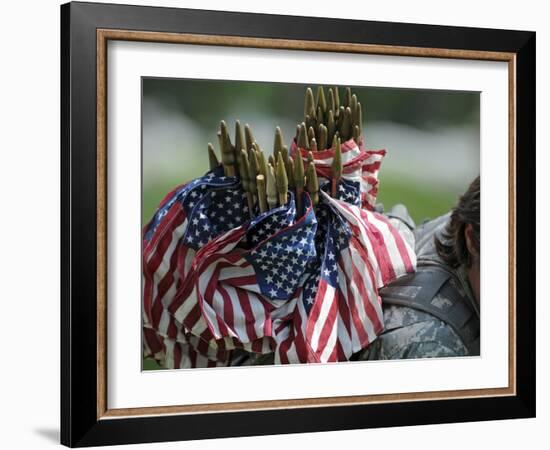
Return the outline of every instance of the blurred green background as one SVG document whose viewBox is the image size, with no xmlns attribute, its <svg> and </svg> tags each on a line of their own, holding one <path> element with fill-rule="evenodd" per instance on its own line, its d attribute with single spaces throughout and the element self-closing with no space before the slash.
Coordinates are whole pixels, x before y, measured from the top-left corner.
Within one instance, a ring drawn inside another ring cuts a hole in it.
<svg viewBox="0 0 550 450">
<path fill-rule="evenodd" d="M 448 211 L 473 178 L 478 175 L 480 162 L 479 93 L 471 92 L 385 88 L 352 87 L 363 107 L 363 134 L 367 148 L 388 150 L 379 173 L 380 182 L 378 200 L 388 209 L 396 203 L 404 203 L 417 224 L 428 218 L 433 218 Z M 216 134 L 221 119 L 226 120 L 233 137 L 235 120 L 250 124 L 256 139 L 265 152 L 272 152 L 275 127 L 280 125 L 288 145 L 294 135 L 297 123 L 303 120 L 304 92 L 309 85 L 316 92 L 316 85 L 232 81 L 144 78 L 142 82 L 142 159 L 142 218 L 143 224 L 148 222 L 164 196 L 177 185 L 204 174 L 208 169 L 207 143 L 212 142 L 220 156 Z M 159 369 L 153 360 L 144 360 L 144 369 Z M 344 91 L 341 85 L 340 96 L 342 100 Z"/>
<path fill-rule="evenodd" d="M 405 204 L 416 222 L 445 213 L 479 172 L 479 93 L 473 92 L 357 87 L 352 87 L 362 105 L 364 138 L 367 148 L 384 148 L 388 151 L 379 173 L 380 185 L 378 200 L 387 208 L 398 202 Z M 288 144 L 294 135 L 296 124 L 302 120 L 305 89 L 311 85 L 255 82 L 144 78 L 142 111 L 143 123 L 143 192 L 142 219 L 144 224 L 150 219 L 163 196 L 175 186 L 203 174 L 208 168 L 207 143 L 212 142 L 219 153 L 216 134 L 221 118 L 226 121 L 233 133 L 235 120 L 250 124 L 257 140 L 262 148 L 271 153 L 275 126 L 280 126 Z M 343 99 L 343 86 L 339 93 Z"/>
</svg>

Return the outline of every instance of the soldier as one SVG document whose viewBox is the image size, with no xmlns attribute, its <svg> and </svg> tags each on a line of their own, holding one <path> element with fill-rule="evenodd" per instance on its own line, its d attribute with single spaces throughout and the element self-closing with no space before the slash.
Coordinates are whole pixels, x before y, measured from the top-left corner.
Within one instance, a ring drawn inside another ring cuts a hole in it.
<svg viewBox="0 0 550 450">
<path fill-rule="evenodd" d="M 365 349 L 356 354 L 353 359 L 358 360 L 406 359 L 430 357 L 475 356 L 480 354 L 479 328 L 480 266 L 480 180 L 478 176 L 471 184 L 452 211 L 422 225 L 415 230 L 417 261 L 417 272 L 401 278 L 380 290 L 384 311 L 385 331 Z"/>
</svg>

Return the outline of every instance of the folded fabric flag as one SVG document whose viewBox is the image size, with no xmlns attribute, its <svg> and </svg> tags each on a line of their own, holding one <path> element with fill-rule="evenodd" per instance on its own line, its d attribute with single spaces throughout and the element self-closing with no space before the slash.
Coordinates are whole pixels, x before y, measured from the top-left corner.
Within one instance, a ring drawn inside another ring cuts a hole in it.
<svg viewBox="0 0 550 450">
<path fill-rule="evenodd" d="M 202 356 L 201 363 L 208 365 L 230 363 L 228 350 L 239 348 L 255 353 L 271 353 L 275 346 L 271 320 L 281 314 L 286 314 L 287 304 L 294 293 L 300 287 L 305 269 L 315 256 L 314 241 L 317 223 L 308 195 L 304 193 L 305 214 L 297 220 L 293 198 L 284 206 L 268 211 L 248 224 L 231 230 L 212 241 L 197 252 L 188 275 L 175 293 L 172 300 L 168 305 L 168 311 L 184 328 L 185 332 L 199 338 L 203 346 L 195 348 Z M 179 367 L 193 366 L 197 362 L 187 361 L 182 357 Z"/>
<path fill-rule="evenodd" d="M 320 186 L 320 202 L 314 209 L 308 192 L 301 193 L 302 214 L 297 213 L 293 191 L 288 191 L 288 203 L 251 218 L 247 198 L 239 178 L 224 176 L 222 167 L 218 166 L 204 176 L 178 187 L 166 196 L 153 217 L 143 230 L 143 355 L 155 358 L 163 368 L 177 368 L 225 366 L 232 364 L 235 353 L 275 354 L 275 363 L 295 363 L 348 361 L 353 354 L 369 345 L 383 329 L 383 318 L 378 288 L 415 269 L 415 254 L 402 235 L 383 215 L 373 212 L 378 188 L 378 171 L 386 150 L 368 150 L 351 139 L 342 145 L 342 176 L 334 187 L 335 195 L 330 197 L 334 150 L 312 152 Z M 307 161 L 309 151 L 299 148 L 292 141 L 291 152 Z"/>
<path fill-rule="evenodd" d="M 349 360 L 352 354 L 367 346 L 382 330 L 382 312 L 377 289 L 397 277 L 414 270 L 415 256 L 400 235 L 382 215 L 358 208 L 359 187 L 357 182 L 340 180 L 339 197 L 348 201 L 333 199 L 323 192 L 320 203 L 314 212 L 308 193 L 303 193 L 304 215 L 298 218 L 293 197 L 286 205 L 270 210 L 247 223 L 240 214 L 241 225 L 227 230 L 219 236 L 197 234 L 201 223 L 214 227 L 207 218 L 217 217 L 217 204 L 206 199 L 219 197 L 221 183 L 226 182 L 227 198 L 240 197 L 232 193 L 234 180 L 221 180 L 210 175 L 174 191 L 145 230 L 144 275 L 144 354 L 154 356 L 164 368 L 207 367 L 231 364 L 232 350 L 241 349 L 258 354 L 275 353 L 276 363 L 332 362 Z M 158 248 L 174 247 L 159 257 Z M 156 237 L 160 229 L 168 239 Z M 182 218 L 183 211 L 188 211 L 186 218 Z M 238 204 L 244 205 L 241 195 Z M 194 203 L 189 211 L 189 200 Z"/>
<path fill-rule="evenodd" d="M 146 355 L 155 355 L 160 361 L 165 357 L 163 337 L 176 336 L 181 328 L 168 313 L 165 305 L 172 299 L 177 287 L 185 277 L 190 268 L 195 256 L 196 250 L 220 234 L 241 224 L 249 218 L 244 194 L 236 177 L 225 177 L 220 167 L 199 178 L 176 188 L 165 197 L 151 221 L 144 227 L 142 248 L 143 286 L 142 310 L 144 326 L 144 345 Z"/>
<path fill-rule="evenodd" d="M 347 361 L 352 355 L 372 342 L 383 329 L 383 317 L 378 288 L 407 273 L 414 271 L 416 260 L 414 252 L 383 215 L 363 210 L 342 200 L 335 200 L 322 191 L 322 199 L 317 209 L 318 231 L 316 242 L 317 260 L 311 264 L 302 288 L 295 296 L 291 316 L 274 321 L 277 345 L 275 363 L 290 363 Z"/>
<path fill-rule="evenodd" d="M 359 145 L 352 139 L 342 143 L 341 149 L 342 153 L 342 179 L 359 183 L 361 196 L 361 206 L 366 209 L 373 210 L 376 202 L 376 198 L 378 190 L 378 173 L 382 160 L 386 154 L 386 150 L 366 150 L 361 139 Z M 334 154 L 333 148 L 327 150 L 312 152 L 318 177 L 320 182 L 331 178 L 331 170 Z M 307 161 L 309 150 L 298 147 L 294 139 L 291 144 L 291 156 L 294 157 L 299 150 L 305 164 Z"/>
</svg>

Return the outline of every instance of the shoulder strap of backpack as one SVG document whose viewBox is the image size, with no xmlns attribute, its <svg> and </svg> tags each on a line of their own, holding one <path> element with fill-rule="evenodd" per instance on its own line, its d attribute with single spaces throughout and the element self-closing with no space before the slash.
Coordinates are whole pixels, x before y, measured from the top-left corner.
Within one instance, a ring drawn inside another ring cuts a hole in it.
<svg viewBox="0 0 550 450">
<path fill-rule="evenodd" d="M 462 296 L 460 292 L 449 281 L 454 275 L 440 266 L 434 265 L 418 267 L 415 273 L 397 280 L 390 285 L 381 289 L 380 293 L 384 304 L 405 306 L 431 314 L 452 327 L 467 348 L 470 354 L 478 355 L 480 348 L 479 320 L 476 313 L 466 297 Z M 438 299 L 437 293 L 442 294 Z"/>
</svg>

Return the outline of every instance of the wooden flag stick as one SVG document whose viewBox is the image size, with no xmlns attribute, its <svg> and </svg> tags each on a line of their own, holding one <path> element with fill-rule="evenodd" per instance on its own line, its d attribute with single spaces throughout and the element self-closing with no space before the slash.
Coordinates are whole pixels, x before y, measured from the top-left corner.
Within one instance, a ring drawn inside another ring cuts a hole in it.
<svg viewBox="0 0 550 450">
<path fill-rule="evenodd" d="M 328 114 L 327 131 L 327 139 L 326 143 L 328 143 L 332 142 L 336 129 L 336 123 L 334 117 L 333 111 L 329 110 Z"/>
<path fill-rule="evenodd" d="M 274 168 L 270 163 L 267 170 L 266 188 L 267 202 L 270 209 L 277 207 L 277 189 Z"/>
<path fill-rule="evenodd" d="M 236 176 L 235 167 L 235 157 L 233 148 L 225 121 L 222 120 L 220 124 L 220 136 L 219 134 L 221 149 L 221 154 L 224 171 L 225 176 Z"/>
<path fill-rule="evenodd" d="M 315 139 L 312 139 L 310 143 L 310 152 L 307 153 L 315 152 L 319 150 L 318 149 L 317 143 Z"/>
<path fill-rule="evenodd" d="M 311 162 L 308 166 L 306 176 L 306 190 L 310 195 L 312 202 L 313 208 L 317 205 L 319 201 L 319 184 L 317 176 L 314 162 Z"/>
<path fill-rule="evenodd" d="M 316 137 L 315 131 L 313 127 L 309 127 L 307 134 L 308 140 L 308 142 L 311 142 L 311 139 L 315 139 Z M 309 149 L 309 145 L 307 148 Z"/>
<path fill-rule="evenodd" d="M 335 137 L 333 141 L 333 145 L 334 153 L 332 165 L 332 185 L 331 194 L 333 198 L 336 198 L 337 192 L 337 186 L 342 174 L 342 164 L 341 143 L 340 139 Z"/>
<path fill-rule="evenodd" d="M 294 179 L 294 183 L 296 191 L 296 205 L 297 215 L 301 217 L 302 211 L 302 195 L 304 188 L 305 183 L 304 176 L 304 170 L 303 161 L 300 152 L 298 151 L 295 156 L 294 163 L 294 172 L 292 175 Z"/>
<path fill-rule="evenodd" d="M 326 126 L 322 124 L 321 124 L 319 128 L 319 133 L 318 146 L 317 144 L 318 150 L 322 151 L 326 149 L 327 148 L 328 140 L 328 130 Z"/>
<path fill-rule="evenodd" d="M 294 160 L 291 158 L 288 159 L 287 173 L 288 183 L 289 185 L 289 189 L 293 190 L 295 188 L 294 179 L 294 171 L 295 169 Z"/>
<path fill-rule="evenodd" d="M 277 126 L 275 132 L 274 144 L 273 149 L 273 156 L 276 162 L 279 153 L 282 152 L 284 145 L 284 140 L 281 128 Z"/>
<path fill-rule="evenodd" d="M 339 90 L 337 86 L 334 86 L 333 90 L 334 92 L 334 110 L 335 118 L 338 116 L 339 112 L 340 105 Z"/>
<path fill-rule="evenodd" d="M 246 193 L 249 212 L 250 217 L 254 217 L 254 201 L 253 196 L 251 191 L 250 174 L 249 164 L 247 152 L 242 148 L 241 153 L 243 172 L 243 179 L 242 177 L 243 184 L 243 188 Z"/>
<path fill-rule="evenodd" d="M 284 144 L 281 153 L 283 160 L 287 176 L 288 182 L 289 187 L 293 187 L 293 183 L 292 178 L 293 174 L 292 170 L 290 166 L 290 160 L 289 156 L 288 147 Z"/>
<path fill-rule="evenodd" d="M 347 88 L 346 86 L 345 91 L 344 99 L 343 104 L 344 108 L 346 108 L 350 106 L 352 94 L 351 95 L 351 90 L 348 86 Z"/>
<path fill-rule="evenodd" d="M 354 125 L 353 130 L 352 136 L 355 142 L 358 144 L 360 139 L 360 130 L 358 125 Z"/>
<path fill-rule="evenodd" d="M 307 162 L 307 166 L 314 163 L 314 157 L 312 151 L 309 151 L 308 153 Z M 306 171 L 307 173 L 307 168 Z"/>
<path fill-rule="evenodd" d="M 288 195 L 288 180 L 287 176 L 284 162 L 283 157 L 281 153 L 278 154 L 276 173 L 276 182 L 278 197 L 279 204 L 282 206 L 287 203 Z"/>
<path fill-rule="evenodd" d="M 254 203 L 254 198 L 257 192 L 256 178 L 258 174 L 258 168 L 259 164 L 258 162 L 256 152 L 252 146 L 248 151 L 248 160 L 249 182 L 249 190 L 252 195 L 253 201 Z"/>
<path fill-rule="evenodd" d="M 324 90 L 322 86 L 318 86 L 317 93 L 316 107 L 321 109 L 322 113 L 326 112 L 327 108 L 327 103 L 325 97 Z"/>
<path fill-rule="evenodd" d="M 356 94 L 353 94 L 351 100 L 350 108 L 352 116 L 352 123 L 355 124 L 357 123 L 357 108 L 358 100 Z"/>
<path fill-rule="evenodd" d="M 244 132 L 239 120 L 236 120 L 235 127 L 235 139 L 234 152 L 237 163 L 237 170 L 238 174 L 242 179 L 242 175 L 241 168 L 239 162 L 240 160 L 241 150 L 246 148 Z"/>
<path fill-rule="evenodd" d="M 301 148 L 309 149 L 309 142 L 305 123 L 303 122 L 302 122 L 299 127 L 299 132 L 297 142 L 298 147 Z"/>
<path fill-rule="evenodd" d="M 333 88 L 329 88 L 329 92 L 328 97 L 329 97 L 328 106 L 328 111 L 332 111 L 334 115 L 337 109 L 334 94 Z"/>
<path fill-rule="evenodd" d="M 245 124 L 245 143 L 246 147 L 245 150 L 247 150 L 251 148 L 253 143 L 255 140 L 251 128 L 248 124 Z"/>
<path fill-rule="evenodd" d="M 352 132 L 352 122 L 351 109 L 350 107 L 346 107 L 344 117 L 340 131 L 341 136 L 344 141 L 346 141 L 351 138 Z"/>
<path fill-rule="evenodd" d="M 304 111 L 304 117 L 309 116 L 310 119 L 314 119 L 316 114 L 315 101 L 312 89 L 308 87 L 306 90 L 305 98 Z"/>
<path fill-rule="evenodd" d="M 263 150 L 260 147 L 257 153 L 259 166 L 258 169 L 260 174 L 264 176 L 264 182 L 266 181 L 267 173 L 267 164 Z"/>
<path fill-rule="evenodd" d="M 359 144 L 360 139 L 361 141 L 362 129 L 362 113 L 361 104 L 359 101 L 357 104 L 357 115 L 356 113 L 357 119 L 357 123 L 355 124 L 359 129 L 358 133 L 359 139 L 357 142 Z"/>
<path fill-rule="evenodd" d="M 208 143 L 208 150 L 209 162 L 210 170 L 212 170 L 219 166 L 219 162 L 215 152 L 213 145 L 210 143 Z"/>
<path fill-rule="evenodd" d="M 268 209 L 266 193 L 266 181 L 264 175 L 260 174 L 256 178 L 256 182 L 258 193 L 258 200 L 260 211 L 260 213 L 265 213 Z"/>
</svg>

